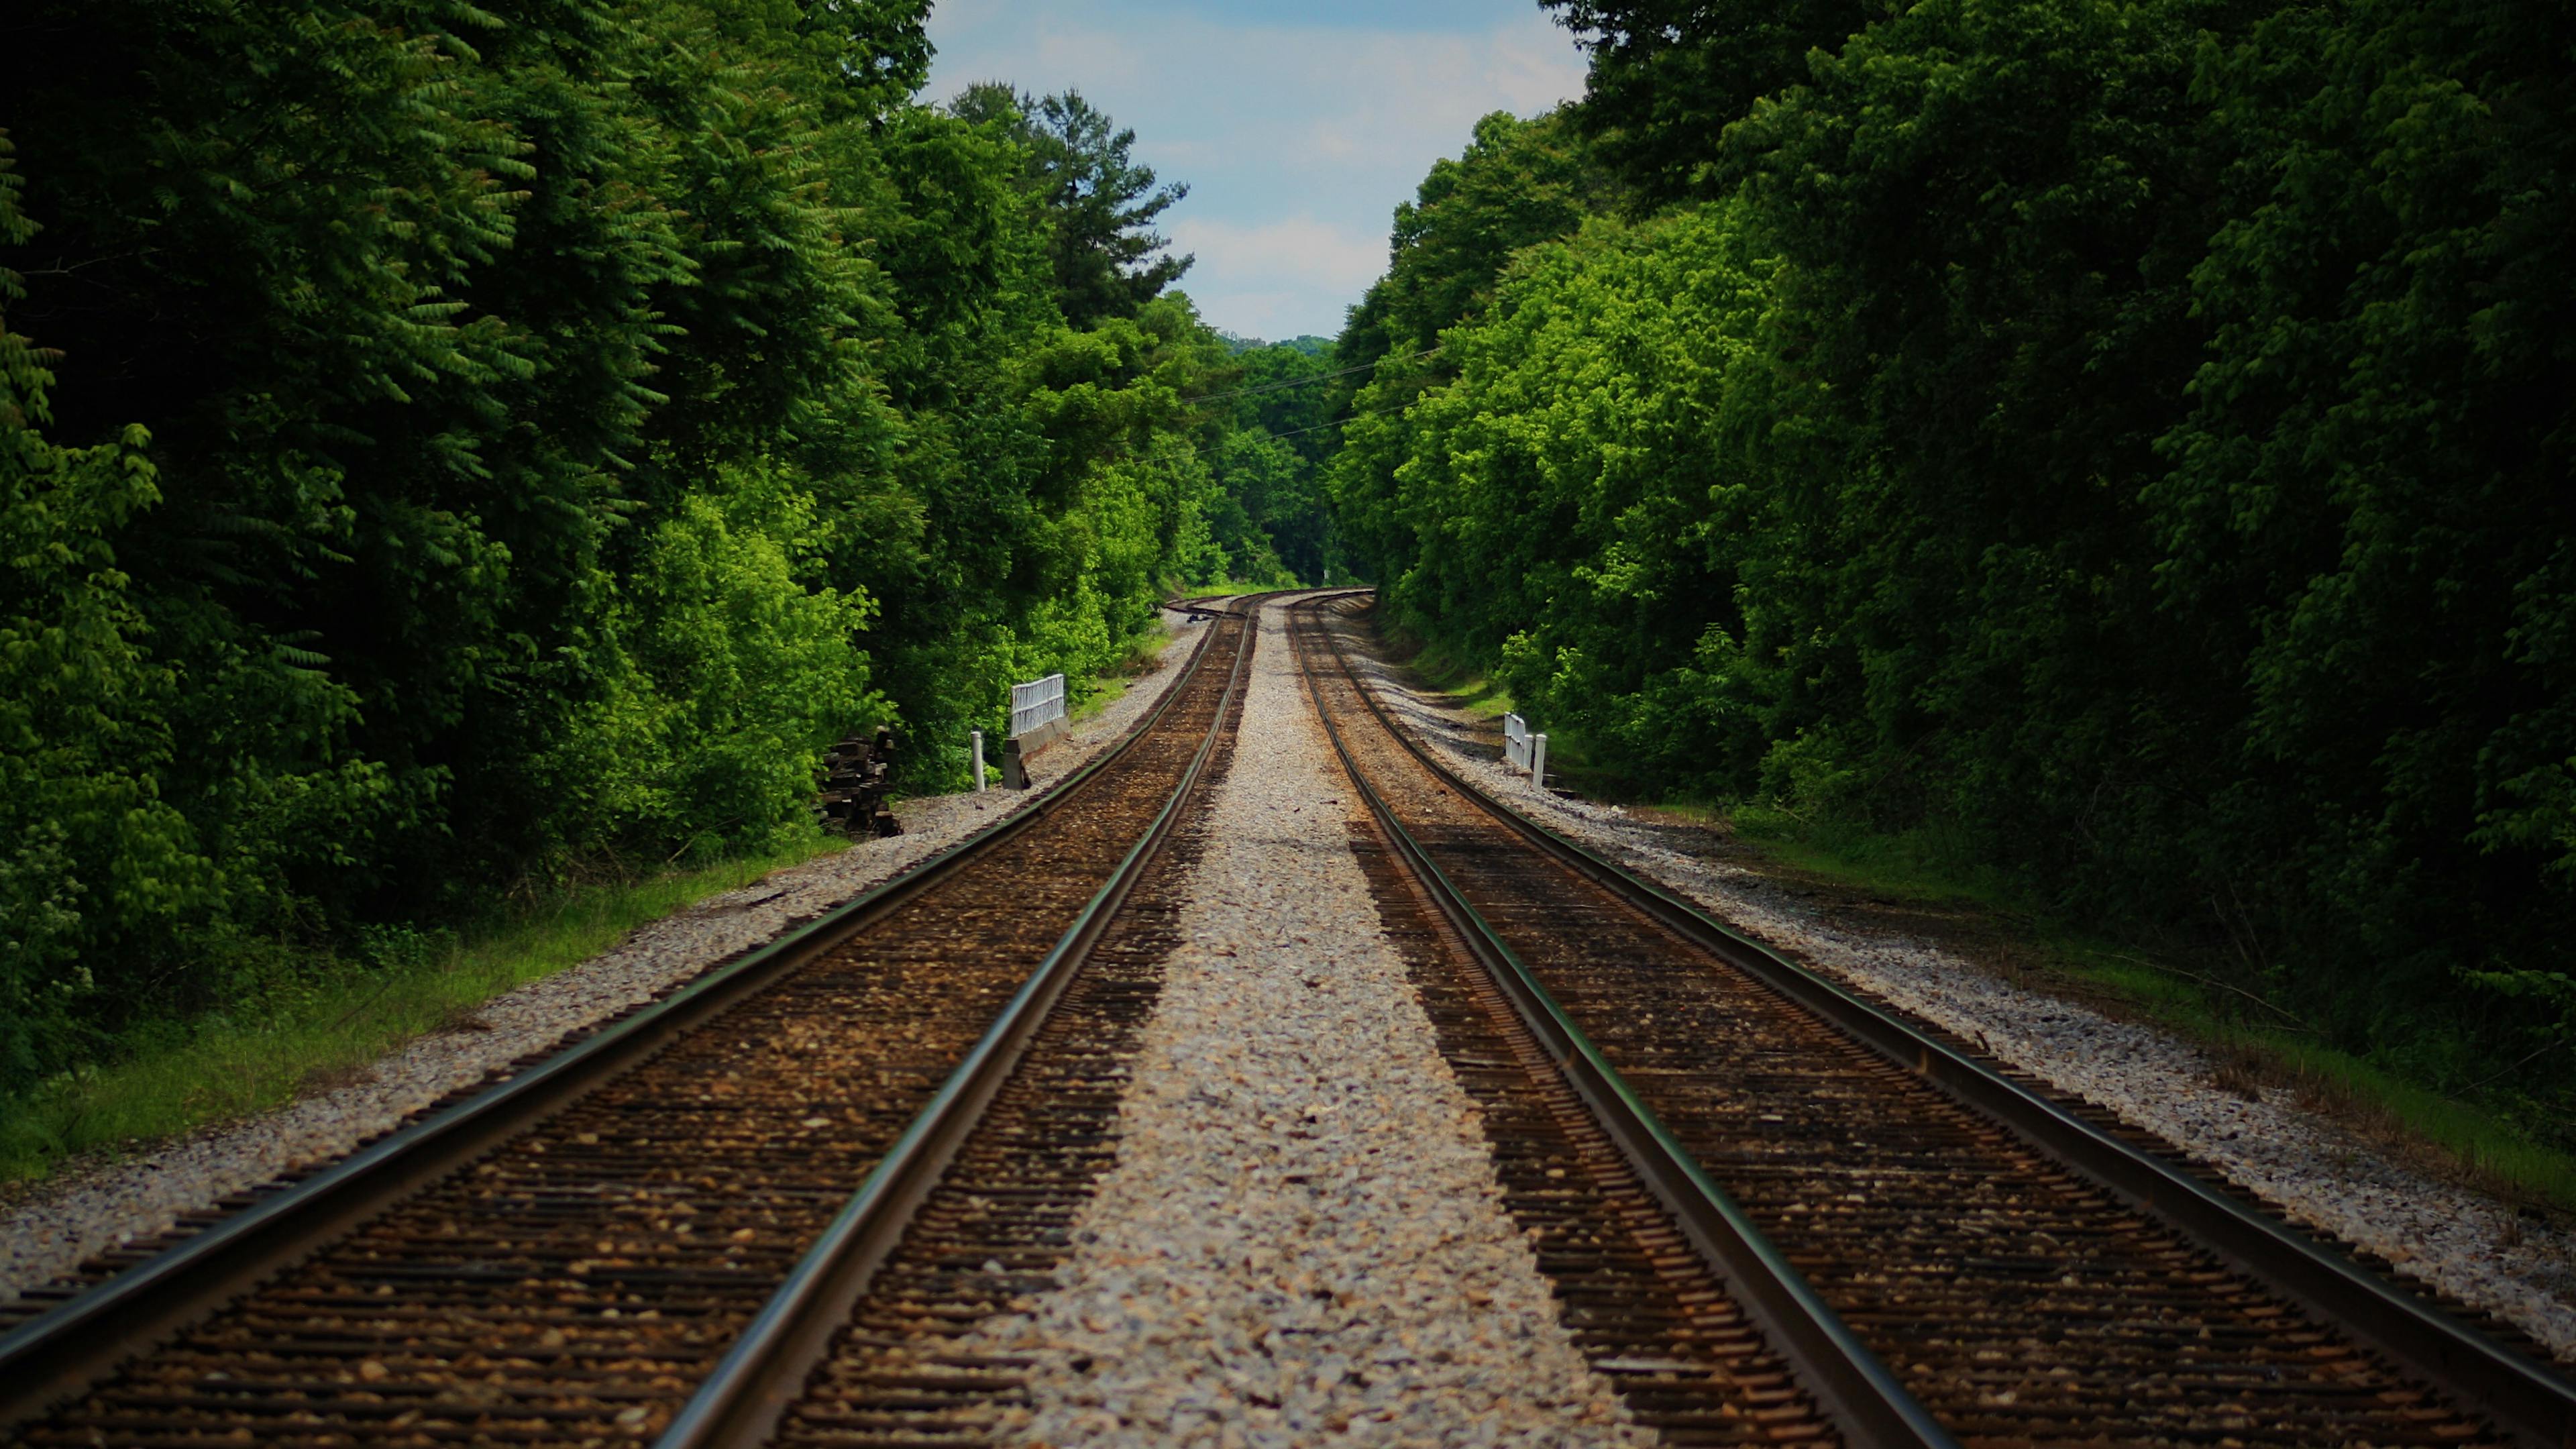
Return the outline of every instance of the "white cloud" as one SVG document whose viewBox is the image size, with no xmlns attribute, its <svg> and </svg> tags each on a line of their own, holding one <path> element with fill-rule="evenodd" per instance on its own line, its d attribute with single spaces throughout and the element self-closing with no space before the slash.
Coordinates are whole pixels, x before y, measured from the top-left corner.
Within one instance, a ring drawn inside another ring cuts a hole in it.
<svg viewBox="0 0 2576 1449">
<path fill-rule="evenodd" d="M 1584 62 L 1568 36 L 1530 6 L 1484 27 L 1439 30 L 1241 23 L 1163 9 L 1140 15 L 1135 0 L 940 0 L 930 26 L 939 51 L 931 94 L 942 99 L 972 80 L 1003 79 L 1040 94 L 1073 87 L 1138 133 L 1138 156 L 1193 191 L 1163 219 L 1178 248 L 1201 256 L 1185 283 L 1213 323 L 1239 333 L 1266 336 L 1337 332 L 1344 310 L 1383 269 L 1386 228 L 1435 158 L 1460 151 L 1478 117 L 1498 109 L 1533 115 L 1581 92 Z"/>
<path fill-rule="evenodd" d="M 1303 216 L 1266 223 L 1244 224 L 1198 218 L 1176 220 L 1169 229 L 1175 251 L 1193 253 L 1199 258 L 1193 275 L 1254 276 L 1327 288 L 1352 301 L 1385 271 L 1387 242 L 1384 235 L 1335 226 Z"/>
<path fill-rule="evenodd" d="M 1231 290 L 1207 293 L 1192 288 L 1191 295 L 1201 314 L 1222 330 L 1235 336 L 1277 341 L 1309 335 L 1334 336 L 1340 328 L 1338 316 L 1328 326 L 1315 326 L 1312 321 L 1313 295 L 1304 291 L 1260 290 Z"/>
<path fill-rule="evenodd" d="M 1240 224 L 1193 217 L 1175 221 L 1169 229 L 1175 251 L 1196 255 L 1196 263 L 1182 282 L 1210 324 L 1237 335 L 1275 340 L 1306 334 L 1334 335 L 1339 329 L 1343 313 L 1386 268 L 1386 239 L 1381 233 L 1334 226 L 1310 217 L 1296 217 L 1268 223 Z"/>
<path fill-rule="evenodd" d="M 1150 56 L 1114 32 L 1078 29 L 1061 29 L 1049 26 L 1037 31 L 1033 58 L 1039 70 L 1056 75 L 1080 78 L 1066 83 L 1089 94 L 1123 92 L 1149 81 Z M 1067 85 L 1052 85 L 1042 88 L 1049 91 L 1063 90 Z"/>
</svg>

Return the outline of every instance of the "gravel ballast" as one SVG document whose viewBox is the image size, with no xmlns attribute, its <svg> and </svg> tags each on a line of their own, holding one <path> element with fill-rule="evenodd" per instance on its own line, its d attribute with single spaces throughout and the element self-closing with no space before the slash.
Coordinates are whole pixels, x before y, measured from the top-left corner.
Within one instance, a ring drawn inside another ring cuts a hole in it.
<svg viewBox="0 0 2576 1449">
<path fill-rule="evenodd" d="M 1244 1444 L 1570 1445 L 1648 1443 L 1566 1338 L 1530 1251 L 1506 1215 L 1474 1109 L 1443 1060 L 1348 847 L 1355 802 L 1299 689 L 1279 608 L 1267 610 L 1232 771 L 1215 798 L 1208 842 L 1123 1114 L 1119 1160 L 1082 1214 L 1058 1284 L 1016 1316 L 995 1320 L 960 1350 L 1032 1355 L 1040 1365 L 1016 1442 L 1047 1445 Z"/>
<path fill-rule="evenodd" d="M 2516 1216 L 2504 1203 L 2388 1160 L 2384 1148 L 2328 1117 L 2270 1097 L 2253 1101 L 2213 1084 L 2217 1064 L 2189 1042 L 2005 980 L 1948 950 L 1881 930 L 1856 928 L 1780 893 L 1757 871 L 1701 858 L 1686 848 L 1697 830 L 1645 825 L 1614 806 L 1557 796 L 1501 764 L 1495 749 L 1476 738 L 1478 721 L 1384 667 L 1364 631 L 1342 624 L 1354 667 L 1391 712 L 1463 775 L 1532 817 L 1687 896 L 1744 932 L 1839 982 L 1982 1044 L 1998 1059 L 2147 1129 L 2306 1223 L 2392 1261 L 2400 1272 L 2505 1319 L 2543 1343 L 2564 1364 L 2576 1364 L 2576 1235 Z"/>
<path fill-rule="evenodd" d="M 803 922 L 1018 810 L 1115 740 L 1162 698 L 1205 629 L 1165 615 L 1173 626 L 1156 668 L 1030 764 L 1032 791 L 922 797 L 895 803 L 903 835 L 864 843 L 792 867 L 638 929 L 600 956 L 493 999 L 475 1013 L 485 1028 L 425 1035 L 372 1064 L 367 1079 L 113 1160 L 78 1165 L 34 1187 L 0 1219 L 0 1301 L 61 1275 L 95 1252 L 167 1230 L 179 1215 L 302 1167 L 342 1157 L 450 1092 L 466 1087 Z M 998 781 L 998 745 L 989 751 Z"/>
</svg>

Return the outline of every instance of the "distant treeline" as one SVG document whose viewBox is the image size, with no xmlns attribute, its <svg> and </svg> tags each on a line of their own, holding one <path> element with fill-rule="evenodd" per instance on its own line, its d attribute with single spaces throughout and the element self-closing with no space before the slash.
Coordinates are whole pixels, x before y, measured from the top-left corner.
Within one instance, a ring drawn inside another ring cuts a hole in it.
<svg viewBox="0 0 2576 1449">
<path fill-rule="evenodd" d="M 2449 1088 L 2503 1090 L 2567 1134 L 2576 1080 L 2576 447 L 2576 9 L 2490 0 L 2351 0 L 2344 4 L 1547 0 L 1592 56 L 1583 102 L 1531 123 L 1493 116 L 1396 217 L 1393 270 L 1353 315 L 1341 361 L 1376 362 L 1330 476 L 1339 528 L 1402 621 L 1495 669 L 1534 720 L 1651 792 L 1746 801 L 1929 839 L 2071 915 L 2187 944 L 2331 1035 Z"/>
<path fill-rule="evenodd" d="M 844 733 L 896 721 L 916 785 L 956 780 L 969 724 L 996 726 L 1010 680 L 1112 666 L 1171 584 L 1327 568 L 1322 505 L 1310 463 L 1259 436 L 1254 407 L 1187 400 L 1323 364 L 1294 349 L 1237 354 L 1167 288 L 1185 269 L 1150 228 L 1178 193 L 1128 156 L 1132 138 L 1079 99 L 977 85 L 948 106 L 924 105 L 923 0 L 33 0 L 0 18 L 0 860 L 0 1091 L 99 1057 L 139 1021 L 184 1017 L 569 876 L 762 846 L 803 818 L 820 749 Z"/>
</svg>

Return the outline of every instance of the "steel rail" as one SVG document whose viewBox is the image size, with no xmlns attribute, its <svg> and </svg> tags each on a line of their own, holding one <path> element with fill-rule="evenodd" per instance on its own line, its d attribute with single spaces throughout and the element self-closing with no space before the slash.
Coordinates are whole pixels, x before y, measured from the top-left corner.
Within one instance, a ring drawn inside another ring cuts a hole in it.
<svg viewBox="0 0 2576 1449">
<path fill-rule="evenodd" d="M 929 889 L 952 878 L 1076 799 L 1100 774 L 1148 736 L 1183 696 L 1216 634 L 1210 630 L 1154 710 L 1102 755 L 1059 781 L 1021 811 L 926 857 L 916 865 L 765 945 L 711 969 L 690 984 L 499 1082 L 367 1144 L 324 1170 L 235 1213 L 0 1335 L 0 1430 L 17 1425 L 72 1397 L 123 1361 L 188 1327 L 214 1308 L 307 1257 L 396 1201 L 445 1176 L 580 1098 Z"/>
<path fill-rule="evenodd" d="M 1027 1047 L 1183 814 L 1237 700 L 1252 657 L 1262 596 L 1252 596 L 1243 627 L 1248 632 L 1208 732 L 1156 819 L 898 1140 L 656 1441 L 656 1449 L 756 1449 L 768 1440 L 904 1233 L 1025 1053 Z"/>
<path fill-rule="evenodd" d="M 1309 681 L 1316 712 L 1351 782 L 1402 859 L 1627 1159 L 1680 1226 L 1685 1236 L 1853 1445 L 1957 1449 L 1957 1442 L 1816 1292 L 1733 1198 L 1706 1174 L 1522 960 L 1410 833 L 1364 774 L 1321 695 Z M 1291 607 L 1315 611 L 1327 600 L 1318 597 Z M 1365 688 L 1352 673 L 1351 684 L 1366 698 Z"/>
<path fill-rule="evenodd" d="M 2509 1434 L 2535 1449 L 2576 1449 L 2576 1382 L 2503 1344 L 2295 1228 L 2112 1135 L 2075 1112 L 1731 928 L 1704 910 L 1525 816 L 1434 757 L 1381 706 L 1354 670 L 1348 670 L 1364 703 L 1396 741 L 1450 788 L 1536 846 L 1673 931 L 2007 1128 L 2124 1203 L 2177 1230 L 2249 1276 L 2495 1417 Z M 1321 631 L 1346 671 L 1349 659 L 1339 640 Z"/>
</svg>

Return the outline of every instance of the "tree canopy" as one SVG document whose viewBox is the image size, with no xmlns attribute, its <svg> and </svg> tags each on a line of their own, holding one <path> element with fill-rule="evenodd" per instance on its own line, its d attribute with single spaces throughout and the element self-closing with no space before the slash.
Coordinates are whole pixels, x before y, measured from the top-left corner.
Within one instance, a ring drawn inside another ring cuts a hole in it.
<svg viewBox="0 0 2576 1449">
<path fill-rule="evenodd" d="M 2576 234 L 2569 17 L 2524 6 L 2393 0 L 2246 7 L 2217 0 L 1760 7 L 1547 0 L 1590 49 L 1588 93 L 1563 119 L 1487 122 L 1395 217 L 1393 270 L 1352 315 L 1343 352 L 1373 362 L 1330 474 L 1340 536 L 1409 626 L 1494 669 L 1536 724 L 1644 790 L 1757 802 L 1926 842 L 2071 917 L 2208 953 L 2234 984 L 2296 1012 L 2335 1043 L 2564 1126 L 2576 1089 L 2576 998 L 2562 943 L 2576 920 L 2576 570 L 2568 251 Z"/>
<path fill-rule="evenodd" d="M 760 847 L 806 827 L 820 752 L 843 734 L 895 722 L 916 789 L 961 780 L 967 727 L 999 727 L 1008 683 L 1060 670 L 1081 681 L 1122 659 L 1168 587 L 1321 563 L 1318 516 L 1237 415 L 1189 401 L 1237 382 L 1244 362 L 1196 316 L 1150 224 L 1183 193 L 1129 159 L 1133 136 L 1072 94 L 984 111 L 924 105 L 926 0 L 508 0 L 472 8 L 421 0 L 35 0 L 0 17 L 0 775 L 0 1091 L 97 1059 L 139 1024 L 252 1000 L 317 970 L 362 969 L 376 943 L 565 880 Z"/>
</svg>

